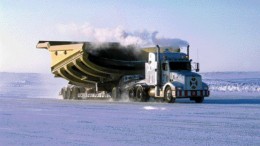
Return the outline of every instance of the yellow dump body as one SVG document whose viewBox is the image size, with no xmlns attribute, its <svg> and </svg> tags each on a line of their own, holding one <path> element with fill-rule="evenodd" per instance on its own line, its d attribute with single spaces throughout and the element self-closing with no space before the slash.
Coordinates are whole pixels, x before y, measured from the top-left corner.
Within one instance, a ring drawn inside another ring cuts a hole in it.
<svg viewBox="0 0 260 146">
<path fill-rule="evenodd" d="M 99 88 L 103 88 L 106 90 L 111 90 L 112 87 L 115 86 L 123 75 L 131 75 L 135 74 L 144 75 L 145 73 L 145 63 L 148 56 L 148 52 L 155 52 L 155 48 L 137 49 L 133 47 L 124 47 L 117 43 L 110 43 L 96 44 L 88 42 L 75 42 L 53 41 L 39 41 L 36 48 L 46 49 L 50 52 L 51 56 L 51 70 L 55 77 L 61 77 L 69 81 L 70 84 L 85 86 L 93 85 L 93 83 L 99 83 Z"/>
<path fill-rule="evenodd" d="M 95 44 L 87 42 L 68 42 L 46 41 L 39 41 L 36 48 L 41 48 L 46 49 L 50 52 L 51 56 L 51 70 L 55 77 L 61 77 L 69 81 L 71 84 L 85 86 L 95 83 L 112 84 L 116 84 L 120 78 L 124 75 L 140 74 L 144 74 L 144 65 L 147 54 L 143 51 L 137 51 L 132 47 L 123 47 L 116 43 L 108 43 L 100 45 Z"/>
</svg>

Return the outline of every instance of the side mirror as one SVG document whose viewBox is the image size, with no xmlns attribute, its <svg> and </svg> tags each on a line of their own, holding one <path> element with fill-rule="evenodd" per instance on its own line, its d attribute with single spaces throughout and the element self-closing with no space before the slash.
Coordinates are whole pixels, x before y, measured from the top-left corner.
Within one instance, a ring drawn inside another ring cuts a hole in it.
<svg viewBox="0 0 260 146">
<path fill-rule="evenodd" d="M 199 67 L 199 63 L 196 63 L 195 70 L 197 72 L 199 72 L 200 68 Z"/>
</svg>

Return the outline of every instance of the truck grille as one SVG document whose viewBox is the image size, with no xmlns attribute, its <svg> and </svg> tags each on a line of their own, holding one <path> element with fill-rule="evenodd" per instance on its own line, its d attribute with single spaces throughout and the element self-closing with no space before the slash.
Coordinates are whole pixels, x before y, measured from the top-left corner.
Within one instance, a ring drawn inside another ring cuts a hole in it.
<svg viewBox="0 0 260 146">
<path fill-rule="evenodd" d="M 185 78 L 185 90 L 202 90 L 202 86 L 201 77 L 199 76 L 189 76 Z"/>
</svg>

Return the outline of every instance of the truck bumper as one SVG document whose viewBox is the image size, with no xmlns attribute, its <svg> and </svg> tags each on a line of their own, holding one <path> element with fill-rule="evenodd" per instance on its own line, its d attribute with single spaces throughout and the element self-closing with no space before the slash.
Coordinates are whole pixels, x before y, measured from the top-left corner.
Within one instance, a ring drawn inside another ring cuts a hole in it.
<svg viewBox="0 0 260 146">
<path fill-rule="evenodd" d="M 176 94 L 172 96 L 179 98 L 183 98 L 187 97 L 185 98 L 196 97 L 208 97 L 210 95 L 210 91 L 208 90 L 176 90 L 175 93 L 173 92 L 174 93 L 172 94 Z"/>
</svg>

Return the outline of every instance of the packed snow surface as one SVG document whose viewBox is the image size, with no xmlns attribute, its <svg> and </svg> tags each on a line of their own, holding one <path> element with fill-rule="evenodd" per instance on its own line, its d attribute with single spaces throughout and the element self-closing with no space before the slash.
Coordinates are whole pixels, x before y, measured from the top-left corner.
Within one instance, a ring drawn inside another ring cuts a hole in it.
<svg viewBox="0 0 260 146">
<path fill-rule="evenodd" d="M 130 102 L 97 101 L 95 100 L 82 101 L 72 100 L 62 100 L 57 98 L 59 88 L 66 84 L 65 80 L 53 79 L 52 75 L 34 74 L 0 73 L 1 80 L 0 87 L 0 145 L 83 145 L 151 145 L 235 145 L 250 145 L 260 146 L 260 91 L 248 91 L 244 92 L 233 90 L 213 90 L 210 97 L 206 98 L 204 104 L 197 104 L 187 99 L 177 99 L 175 104 L 160 103 L 152 101 L 144 103 Z M 249 80 L 255 84 L 259 81 L 259 73 L 202 73 L 204 80 L 211 85 L 210 88 L 217 86 L 216 80 L 230 84 L 237 82 L 248 84 L 250 88 Z"/>
</svg>

